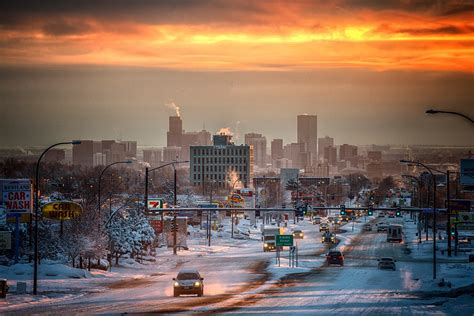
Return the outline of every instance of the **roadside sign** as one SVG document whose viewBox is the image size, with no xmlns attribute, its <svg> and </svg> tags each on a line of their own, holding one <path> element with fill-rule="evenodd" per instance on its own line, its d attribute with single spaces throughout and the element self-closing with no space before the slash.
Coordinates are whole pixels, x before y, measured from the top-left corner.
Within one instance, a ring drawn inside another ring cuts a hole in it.
<svg viewBox="0 0 474 316">
<path fill-rule="evenodd" d="M 7 231 L 0 231 L 0 250 L 10 250 L 11 248 L 11 232 Z"/>
<path fill-rule="evenodd" d="M 461 159 L 460 168 L 460 181 L 461 185 L 472 186 L 474 185 L 474 159 Z"/>
<path fill-rule="evenodd" d="M 148 198 L 147 203 L 147 209 L 150 211 L 155 211 L 162 210 L 164 207 L 164 200 L 161 198 Z"/>
<path fill-rule="evenodd" d="M 465 223 L 467 224 L 459 224 L 458 226 L 458 230 L 474 230 L 474 224 L 469 224 Z"/>
<path fill-rule="evenodd" d="M 82 207 L 78 204 L 73 202 L 65 201 L 59 201 L 57 202 L 53 202 L 45 204 L 42 208 L 43 217 L 50 219 L 61 220 L 68 220 L 72 219 L 81 215 L 82 211 Z"/>
<path fill-rule="evenodd" d="M 293 235 L 276 235 L 276 246 L 293 246 Z"/>
<path fill-rule="evenodd" d="M 30 179 L 0 179 L 0 205 L 2 205 L 8 213 L 30 213 L 32 210 L 33 202 L 32 195 L 32 187 Z"/>
<path fill-rule="evenodd" d="M 244 200 L 240 194 L 235 194 L 235 193 L 230 196 L 230 201 L 233 203 L 240 203 L 244 202 Z"/>
<path fill-rule="evenodd" d="M 469 212 L 471 209 L 471 200 L 465 199 L 451 199 L 450 202 L 450 206 L 451 214 L 458 214 L 461 212 Z M 445 202 L 445 203 L 447 207 L 447 199 Z"/>
<path fill-rule="evenodd" d="M 474 222 L 474 213 L 466 212 L 462 213 L 460 213 L 458 218 L 459 222 Z"/>
<path fill-rule="evenodd" d="M 30 216 L 33 216 L 34 219 L 34 214 L 26 213 L 27 214 L 7 214 L 7 223 L 11 224 L 15 224 L 16 223 L 16 219 L 18 216 L 19 215 L 19 223 L 29 223 L 30 221 Z"/>
<path fill-rule="evenodd" d="M 161 234 L 163 231 L 163 227 L 161 219 L 157 217 L 149 217 L 148 220 L 150 225 L 154 230 L 156 235 L 157 234 Z"/>
</svg>

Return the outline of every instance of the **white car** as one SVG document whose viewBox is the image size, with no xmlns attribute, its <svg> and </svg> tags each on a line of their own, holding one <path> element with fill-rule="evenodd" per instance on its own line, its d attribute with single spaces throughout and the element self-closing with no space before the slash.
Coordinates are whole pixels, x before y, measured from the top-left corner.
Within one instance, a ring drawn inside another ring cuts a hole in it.
<svg viewBox="0 0 474 316">
<path fill-rule="evenodd" d="M 390 269 L 394 271 L 396 270 L 396 267 L 395 262 L 397 261 L 390 257 L 383 257 L 379 259 L 378 260 L 378 268 L 381 269 Z"/>
<path fill-rule="evenodd" d="M 304 234 L 302 230 L 296 229 L 293 232 L 293 237 L 296 239 L 302 239 L 304 238 Z"/>
</svg>

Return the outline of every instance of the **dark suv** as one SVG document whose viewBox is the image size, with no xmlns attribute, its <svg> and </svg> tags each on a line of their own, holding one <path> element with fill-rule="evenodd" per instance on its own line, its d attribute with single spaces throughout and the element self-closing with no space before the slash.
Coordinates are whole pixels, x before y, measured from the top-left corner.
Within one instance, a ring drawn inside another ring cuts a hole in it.
<svg viewBox="0 0 474 316">
<path fill-rule="evenodd" d="M 330 251 L 326 256 L 326 265 L 328 266 L 332 264 L 337 264 L 341 266 L 345 265 L 344 264 L 344 258 L 343 254 L 339 251 Z"/>
<path fill-rule="evenodd" d="M 173 283 L 174 293 L 174 297 L 180 296 L 182 294 L 195 294 L 198 296 L 203 296 L 203 279 L 197 270 L 185 269 L 186 270 L 181 270 L 178 274 L 176 278 L 173 278 L 174 284 Z"/>
</svg>

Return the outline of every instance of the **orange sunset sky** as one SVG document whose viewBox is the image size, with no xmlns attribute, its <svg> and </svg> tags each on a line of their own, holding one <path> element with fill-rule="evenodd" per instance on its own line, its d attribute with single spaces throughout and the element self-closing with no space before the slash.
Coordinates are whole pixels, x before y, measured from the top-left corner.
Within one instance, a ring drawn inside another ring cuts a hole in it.
<svg viewBox="0 0 474 316">
<path fill-rule="evenodd" d="M 416 69 L 473 71 L 474 5 L 473 1 L 428 1 L 410 0 L 394 1 L 362 0 L 315 1 L 122 1 L 6 1 L 1 5 L 0 28 L 2 64 L 97 64 L 215 70 L 266 70 L 311 69 L 325 67 L 358 67 L 378 70 L 397 69 Z"/>
<path fill-rule="evenodd" d="M 464 0 L 431 1 L 421 0 L 243 1 L 239 0 L 167 1 L 134 0 L 46 1 L 1 1 L 0 7 L 0 102 L 7 119 L 35 120 L 29 109 L 41 109 L 41 119 L 51 120 L 52 127 L 39 134 L 40 125 L 33 122 L 32 131 L 2 141 L 6 144 L 47 143 L 60 137 L 51 131 L 60 129 L 65 135 L 83 138 L 133 138 L 147 144 L 163 144 L 167 116 L 171 114 L 163 105 L 171 99 L 181 105 L 185 116 L 194 117 L 184 123 L 187 130 L 201 129 L 204 123 L 213 133 L 220 127 L 235 127 L 237 120 L 243 132 L 262 132 L 269 137 L 294 141 L 294 116 L 301 113 L 319 114 L 321 133 L 336 137 L 336 142 L 371 143 L 419 143 L 472 144 L 472 131 L 467 125 L 456 131 L 456 120 L 445 119 L 447 125 L 440 129 L 438 118 L 430 121 L 422 114 L 429 105 L 473 114 L 474 26 L 474 1 Z M 155 114 L 159 123 L 151 135 L 128 121 L 125 127 L 103 128 L 104 124 L 122 124 L 131 117 L 126 108 L 134 105 L 138 121 L 144 122 Z M 84 119 L 82 112 L 94 109 L 97 120 L 91 119 L 87 128 L 78 119 L 67 127 L 50 117 L 73 113 Z M 374 110 L 399 123 L 378 124 L 372 129 L 366 127 L 354 134 L 356 120 L 367 125 Z M 290 131 L 284 132 L 261 120 L 268 119 L 268 111 L 275 108 L 288 110 L 274 115 L 277 122 L 291 122 Z M 416 113 L 427 125 L 420 133 L 415 118 L 411 123 L 404 120 Z M 332 125 L 347 124 L 352 132 L 347 136 Z M 381 126 L 387 128 L 387 137 L 378 136 Z M 204 118 L 195 116 L 203 111 L 214 112 Z M 103 116 L 111 111 L 113 118 Z M 247 115 L 251 108 L 255 117 Z M 17 128 L 10 121 L 8 128 Z M 368 112 L 368 118 L 358 112 Z"/>
</svg>

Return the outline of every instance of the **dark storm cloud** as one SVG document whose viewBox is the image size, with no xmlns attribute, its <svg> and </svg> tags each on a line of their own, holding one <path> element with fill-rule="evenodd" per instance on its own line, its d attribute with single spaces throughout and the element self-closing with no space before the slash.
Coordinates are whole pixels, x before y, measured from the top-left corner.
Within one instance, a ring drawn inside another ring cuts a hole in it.
<svg viewBox="0 0 474 316">
<path fill-rule="evenodd" d="M 343 0 L 341 5 L 347 8 L 359 9 L 382 10 L 391 10 L 411 12 L 420 11 L 430 13 L 436 15 L 448 15 L 468 13 L 474 11 L 474 1 L 470 0 L 444 0 L 439 1 L 429 0 L 411 0 L 406 1 L 374 0 Z"/>
<path fill-rule="evenodd" d="M 16 28 L 26 23 L 47 19 L 88 18 L 100 21 L 123 21 L 150 24 L 256 24 L 266 22 L 269 17 L 277 17 L 286 12 L 293 12 L 298 16 L 306 16 L 319 13 L 325 10 L 331 12 L 336 7 L 354 10 L 392 10 L 410 12 L 420 12 L 436 15 L 445 15 L 474 12 L 474 1 L 460 0 L 435 1 L 431 0 L 394 1 L 376 0 L 341 0 L 325 1 L 321 0 L 283 1 L 213 0 L 97 0 L 90 1 L 82 0 L 17 0 L 17 1 L 0 1 L 0 27 Z M 282 20 L 278 22 L 289 22 Z"/>
<path fill-rule="evenodd" d="M 77 21 L 73 22 L 66 21 L 62 20 L 58 20 L 50 23 L 45 24 L 42 29 L 45 34 L 49 35 L 58 36 L 75 35 L 84 34 L 89 32 L 93 29 L 89 24 Z"/>
<path fill-rule="evenodd" d="M 471 27 L 462 28 L 455 26 L 443 26 L 445 27 L 431 28 L 408 29 L 401 29 L 397 30 L 397 33 L 405 33 L 413 35 L 427 35 L 444 34 L 449 35 L 468 34 L 473 32 L 473 28 Z"/>
<path fill-rule="evenodd" d="M 41 1 L 27 0 L 20 1 L 6 1 L 0 2 L 0 25 L 11 28 L 36 20 L 74 17 L 75 18 L 88 18 L 100 21 L 123 21 L 150 24 L 195 24 L 218 23 L 227 23 L 232 20 L 239 22 L 251 21 L 258 22 L 259 17 L 268 13 L 266 9 L 257 2 L 247 1 L 237 1 L 205 0 L 199 1 L 195 0 L 165 1 L 139 0 L 104 0 L 86 1 L 74 0 L 70 1 L 46 0 Z"/>
<path fill-rule="evenodd" d="M 469 34 L 474 32 L 474 26 L 468 25 L 459 26 L 451 25 L 447 25 L 438 27 L 434 27 L 402 28 L 395 28 L 387 24 L 382 24 L 375 29 L 372 33 L 401 33 L 408 34 L 416 36 L 433 35 L 456 35 Z"/>
</svg>

